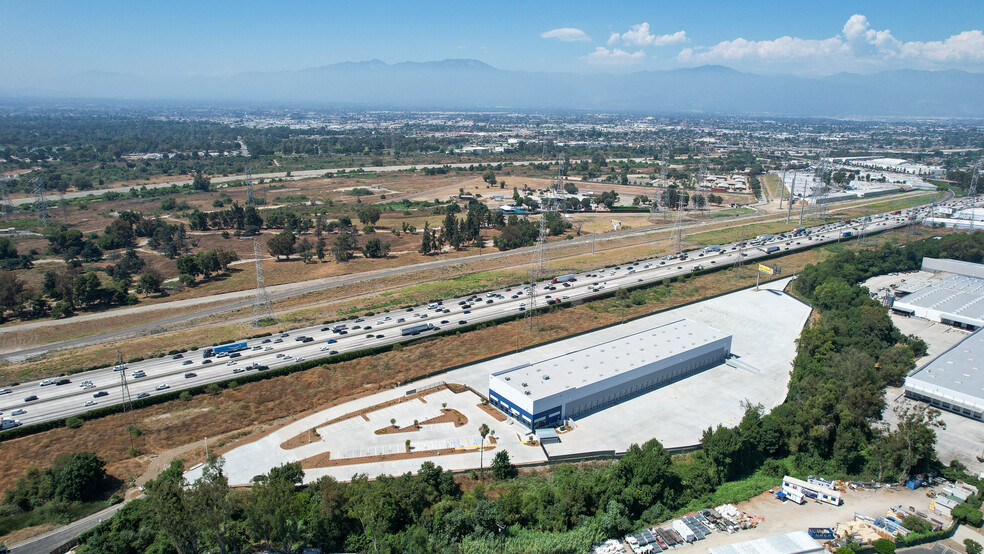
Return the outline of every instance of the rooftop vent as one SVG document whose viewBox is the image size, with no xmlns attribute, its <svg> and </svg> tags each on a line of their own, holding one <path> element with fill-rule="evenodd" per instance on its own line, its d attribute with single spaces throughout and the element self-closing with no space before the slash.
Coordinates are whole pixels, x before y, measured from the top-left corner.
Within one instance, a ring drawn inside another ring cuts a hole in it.
<svg viewBox="0 0 984 554">
<path fill-rule="evenodd" d="M 511 379 L 511 377 L 507 376 L 504 378 L 506 381 L 510 381 Z"/>
<path fill-rule="evenodd" d="M 524 382 L 522 384 L 523 387 L 528 387 L 528 383 Z"/>
<path fill-rule="evenodd" d="M 550 378 L 550 376 L 548 375 L 544 375 L 541 377 L 545 380 L 549 380 Z"/>
<path fill-rule="evenodd" d="M 531 395 L 531 392 L 527 390 L 526 392 L 525 390 L 525 394 L 527 395 Z"/>
</svg>

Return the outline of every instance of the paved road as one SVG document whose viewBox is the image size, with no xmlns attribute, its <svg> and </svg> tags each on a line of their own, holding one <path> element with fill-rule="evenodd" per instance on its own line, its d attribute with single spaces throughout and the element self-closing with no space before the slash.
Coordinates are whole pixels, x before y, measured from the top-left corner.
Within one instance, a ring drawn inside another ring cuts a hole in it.
<svg viewBox="0 0 984 554">
<path fill-rule="evenodd" d="M 254 364 L 277 368 L 295 364 L 300 361 L 330 357 L 332 352 L 343 353 L 403 341 L 402 330 L 410 325 L 426 323 L 445 329 L 498 319 L 525 311 L 534 304 L 528 293 L 517 288 L 491 291 L 480 297 L 446 299 L 441 306 L 422 306 L 380 314 L 369 319 L 348 321 L 344 335 L 321 326 L 298 329 L 270 339 L 249 341 L 248 349 L 235 358 L 205 358 L 202 352 L 189 352 L 179 359 L 164 357 L 132 363 L 126 371 L 131 396 L 157 394 L 160 387 L 174 390 L 232 379 L 238 374 L 255 371 Z M 545 281 L 537 286 L 538 306 L 542 306 L 550 295 L 562 301 L 575 301 L 606 293 L 611 290 L 689 273 L 703 266 L 731 264 L 743 253 L 748 263 L 769 254 L 768 250 L 789 251 L 840 240 L 846 230 L 857 235 L 863 225 L 867 232 L 883 231 L 906 224 L 910 209 L 899 216 L 885 214 L 874 216 L 869 223 L 836 223 L 811 229 L 809 236 L 776 238 L 743 248 L 735 244 L 723 245 L 720 253 L 698 250 L 687 252 L 685 259 L 660 258 L 642 261 L 616 269 L 612 268 L 577 274 L 575 282 L 553 285 Z M 79 414 L 92 408 L 122 402 L 121 372 L 108 367 L 73 375 L 72 382 L 61 386 L 34 381 L 21 384 L 0 396 L 0 409 L 6 417 L 15 417 L 26 425 Z M 311 337 L 310 342 L 297 342 L 302 337 Z M 142 371 L 145 376 L 134 377 L 135 371 Z M 81 387 L 86 380 L 92 383 L 86 388 Z M 926 207 L 914 211 L 923 213 Z M 422 331 L 423 336 L 434 331 Z M 27 401 L 33 395 L 39 399 Z"/>
<path fill-rule="evenodd" d="M 80 534 L 94 527 L 104 520 L 111 518 L 124 504 L 119 503 L 87 517 L 76 521 L 45 534 L 21 543 L 10 546 L 12 554 L 48 554 L 72 540 Z"/>
</svg>

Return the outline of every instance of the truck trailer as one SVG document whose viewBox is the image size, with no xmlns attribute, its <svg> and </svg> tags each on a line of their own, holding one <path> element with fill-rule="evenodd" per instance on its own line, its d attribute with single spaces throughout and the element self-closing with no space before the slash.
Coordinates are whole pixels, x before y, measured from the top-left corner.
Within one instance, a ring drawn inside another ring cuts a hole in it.
<svg viewBox="0 0 984 554">
<path fill-rule="evenodd" d="M 573 282 L 577 280 L 574 274 L 567 274 L 559 276 L 553 278 L 551 282 L 555 284 L 569 282 Z"/>
<path fill-rule="evenodd" d="M 401 334 L 404 336 L 418 335 L 417 334 L 435 329 L 434 324 L 430 323 L 426 323 L 424 324 L 418 324 L 405 327 L 401 329 Z"/>
<path fill-rule="evenodd" d="M 247 349 L 247 341 L 241 341 L 239 342 L 233 343 L 212 348 L 206 348 L 203 352 L 203 357 L 208 358 L 224 352 L 229 353 L 241 351 Z"/>
<path fill-rule="evenodd" d="M 776 252 L 780 250 L 780 247 L 776 246 L 769 246 L 764 249 L 765 253 L 768 254 Z"/>
</svg>

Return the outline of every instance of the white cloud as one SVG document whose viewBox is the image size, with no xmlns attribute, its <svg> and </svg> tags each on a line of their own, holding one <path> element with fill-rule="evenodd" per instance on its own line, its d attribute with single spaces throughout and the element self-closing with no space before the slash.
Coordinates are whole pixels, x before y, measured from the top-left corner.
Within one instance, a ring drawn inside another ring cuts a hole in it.
<svg viewBox="0 0 984 554">
<path fill-rule="evenodd" d="M 723 41 L 709 48 L 684 48 L 678 56 L 678 60 L 686 62 L 707 63 L 722 61 L 730 61 L 751 58 L 770 60 L 787 60 L 808 57 L 823 57 L 841 53 L 844 48 L 843 42 L 835 38 L 822 40 L 803 39 L 785 36 L 774 40 L 760 41 L 751 41 L 741 38 L 730 41 Z"/>
<path fill-rule="evenodd" d="M 684 43 L 688 41 L 685 31 L 681 30 L 671 34 L 657 35 L 651 34 L 648 22 L 644 22 L 640 24 L 632 25 L 630 30 L 620 35 L 613 32 L 608 41 L 608 45 L 613 45 L 620 39 L 629 45 L 638 46 L 661 46 Z"/>
<path fill-rule="evenodd" d="M 632 53 L 616 48 L 610 50 L 602 46 L 599 46 L 592 52 L 580 58 L 589 63 L 609 65 L 628 65 L 636 63 L 645 58 L 645 53 L 641 50 Z"/>
<path fill-rule="evenodd" d="M 920 42 L 910 42 L 902 44 L 902 52 L 905 57 L 921 57 L 932 62 L 973 61 L 979 61 L 984 60 L 984 34 L 979 30 L 963 31 L 942 41 Z"/>
<path fill-rule="evenodd" d="M 582 30 L 575 28 L 559 28 L 544 32 L 540 36 L 541 38 L 554 39 L 567 42 L 574 41 L 591 41 L 590 37 Z"/>
<path fill-rule="evenodd" d="M 941 62 L 984 62 L 984 34 L 979 30 L 965 31 L 941 41 L 925 42 L 904 42 L 894 37 L 891 31 L 873 29 L 866 16 L 856 13 L 848 19 L 838 35 L 823 39 L 809 39 L 785 36 L 776 39 L 755 41 L 742 38 L 724 41 L 711 46 L 682 49 L 676 59 L 688 63 L 711 63 L 742 60 L 783 63 L 802 62 L 813 62 L 826 69 L 834 71 L 862 67 L 878 69 L 893 62 L 896 67 L 903 59 L 918 66 L 932 67 Z M 640 28 L 636 36 L 648 35 L 648 29 Z"/>
</svg>

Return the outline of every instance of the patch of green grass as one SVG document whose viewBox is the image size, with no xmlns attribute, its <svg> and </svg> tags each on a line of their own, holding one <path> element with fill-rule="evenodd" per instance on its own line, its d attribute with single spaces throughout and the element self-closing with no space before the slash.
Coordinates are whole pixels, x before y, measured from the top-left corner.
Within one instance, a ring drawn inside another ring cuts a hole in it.
<svg viewBox="0 0 984 554">
<path fill-rule="evenodd" d="M 507 270 L 491 270 L 465 274 L 379 293 L 375 295 L 371 302 L 339 311 L 339 315 L 348 315 L 370 311 L 378 312 L 388 308 L 417 303 L 434 299 L 461 296 L 467 294 L 511 285 L 521 282 L 523 277 L 520 273 Z"/>
<path fill-rule="evenodd" d="M 710 215 L 713 217 L 730 217 L 748 214 L 756 212 L 751 208 L 742 207 L 738 208 L 730 208 L 723 210 L 712 212 Z"/>
<path fill-rule="evenodd" d="M 684 507 L 674 512 L 676 516 L 723 504 L 734 504 L 748 500 L 780 484 L 781 479 L 773 476 L 763 475 L 761 471 L 740 480 L 727 482 L 718 487 L 714 492 L 703 496 L 690 502 Z"/>
</svg>

